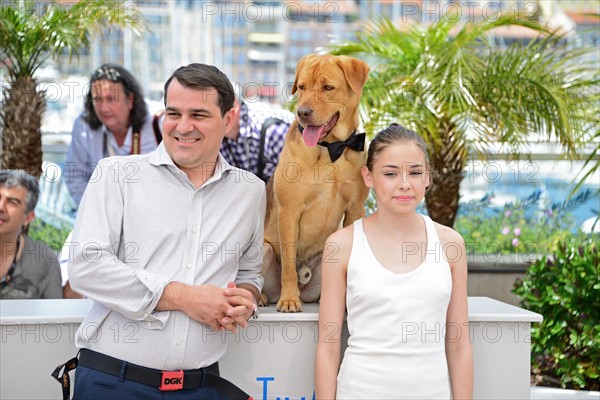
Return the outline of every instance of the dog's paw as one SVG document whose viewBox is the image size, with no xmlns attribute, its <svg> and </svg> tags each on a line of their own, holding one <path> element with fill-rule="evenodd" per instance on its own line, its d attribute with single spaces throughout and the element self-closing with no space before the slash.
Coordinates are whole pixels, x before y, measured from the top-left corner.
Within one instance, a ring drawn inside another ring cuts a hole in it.
<svg viewBox="0 0 600 400">
<path fill-rule="evenodd" d="M 266 294 L 262 293 L 261 292 L 261 297 L 258 305 L 262 307 L 266 306 L 270 303 L 268 303 L 268 298 Z"/>
<path fill-rule="evenodd" d="M 277 304 L 277 311 L 282 312 L 301 312 L 302 310 L 302 304 L 300 300 L 298 299 L 292 299 L 288 300 L 280 299 L 278 303 Z"/>
</svg>

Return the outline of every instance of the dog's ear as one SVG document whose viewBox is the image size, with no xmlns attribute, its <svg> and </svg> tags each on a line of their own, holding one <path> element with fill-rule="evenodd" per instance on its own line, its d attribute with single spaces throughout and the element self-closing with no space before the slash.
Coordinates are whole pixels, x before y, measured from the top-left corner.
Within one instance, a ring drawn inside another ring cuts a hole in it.
<svg viewBox="0 0 600 400">
<path fill-rule="evenodd" d="M 295 79 L 293 84 L 291 93 L 292 95 L 296 93 L 297 89 L 297 84 L 301 69 L 308 59 L 315 57 L 312 53 L 301 58 L 298 63 L 296 69 L 295 75 Z"/>
<path fill-rule="evenodd" d="M 345 56 L 336 56 L 336 62 L 343 72 L 346 80 L 353 91 L 359 96 L 361 96 L 363 87 L 368 77 L 368 74 L 370 69 L 367 63 L 356 58 Z"/>
</svg>

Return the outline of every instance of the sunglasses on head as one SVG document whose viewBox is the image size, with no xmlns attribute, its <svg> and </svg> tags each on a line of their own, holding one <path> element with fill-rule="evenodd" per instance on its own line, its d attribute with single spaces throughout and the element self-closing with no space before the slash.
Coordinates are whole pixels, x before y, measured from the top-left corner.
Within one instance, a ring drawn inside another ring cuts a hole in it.
<svg viewBox="0 0 600 400">
<path fill-rule="evenodd" d="M 114 68 L 110 67 L 101 67 L 96 70 L 92 76 L 91 81 L 93 82 L 99 80 L 107 80 L 113 82 L 119 82 L 121 77 L 120 72 Z"/>
</svg>

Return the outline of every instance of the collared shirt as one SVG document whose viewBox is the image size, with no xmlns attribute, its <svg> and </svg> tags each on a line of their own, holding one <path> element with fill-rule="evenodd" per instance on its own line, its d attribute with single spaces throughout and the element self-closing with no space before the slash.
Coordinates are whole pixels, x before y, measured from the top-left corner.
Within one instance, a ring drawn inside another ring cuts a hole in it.
<svg viewBox="0 0 600 400">
<path fill-rule="evenodd" d="M 45 244 L 32 239 L 27 236 L 23 236 L 24 240 L 24 245 L 19 259 L 14 262 L 15 268 L 10 281 L 0 289 L 0 299 L 54 299 L 63 297 L 60 269 L 58 262 L 58 256 L 55 251 Z M 4 281 L 5 277 L 1 280 Z"/>
<path fill-rule="evenodd" d="M 177 168 L 162 144 L 151 154 L 107 158 L 100 161 L 97 168 L 99 179 L 89 184 L 79 210 L 73 234 L 74 258 L 69 264 L 69 279 L 74 290 L 93 300 L 94 304 L 76 334 L 76 346 L 87 348 L 146 367 L 170 370 L 200 368 L 218 361 L 227 350 L 223 332 L 216 332 L 179 311 L 154 311 L 166 285 L 174 280 L 190 285 L 210 284 L 223 288 L 231 281 L 250 284 L 262 289 L 261 271 L 266 194 L 263 182 L 253 175 L 231 166 L 220 156 L 213 176 L 197 190 L 184 172 Z"/>
<path fill-rule="evenodd" d="M 271 118 L 281 119 L 282 123 L 276 123 L 268 127 L 265 133 L 264 156 L 264 163 L 263 175 L 267 181 L 273 173 L 278 163 L 280 154 L 283 148 L 288 129 L 295 117 L 293 113 L 281 108 L 277 108 L 265 103 L 250 103 L 240 102 L 240 125 L 238 139 L 225 138 L 221 147 L 221 154 L 230 164 L 258 175 L 258 166 L 261 130 L 266 119 Z"/>
<path fill-rule="evenodd" d="M 108 156 L 107 146 L 111 146 L 115 156 L 122 156 L 131 154 L 132 138 L 132 128 L 128 129 L 123 145 L 119 147 L 113 134 L 103 125 L 97 129 L 92 129 L 85 121 L 82 114 L 74 121 L 71 137 L 71 141 L 63 169 L 63 178 L 72 197 L 76 204 L 79 204 L 88 182 L 92 179 L 97 179 L 96 175 L 92 178 L 94 170 L 99 160 Z M 152 125 L 152 115 L 148 113 L 140 133 L 140 154 L 145 154 L 151 152 L 158 146 Z"/>
</svg>

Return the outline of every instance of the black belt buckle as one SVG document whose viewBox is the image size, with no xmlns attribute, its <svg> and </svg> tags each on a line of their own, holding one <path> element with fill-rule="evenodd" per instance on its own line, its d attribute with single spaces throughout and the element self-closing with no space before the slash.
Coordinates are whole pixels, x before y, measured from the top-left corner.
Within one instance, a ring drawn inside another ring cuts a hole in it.
<svg viewBox="0 0 600 400">
<path fill-rule="evenodd" d="M 183 370 L 179 370 L 175 371 L 162 371 L 161 382 L 161 386 L 160 384 L 159 390 L 164 391 L 172 391 L 179 390 L 183 389 L 184 375 Z"/>
</svg>

